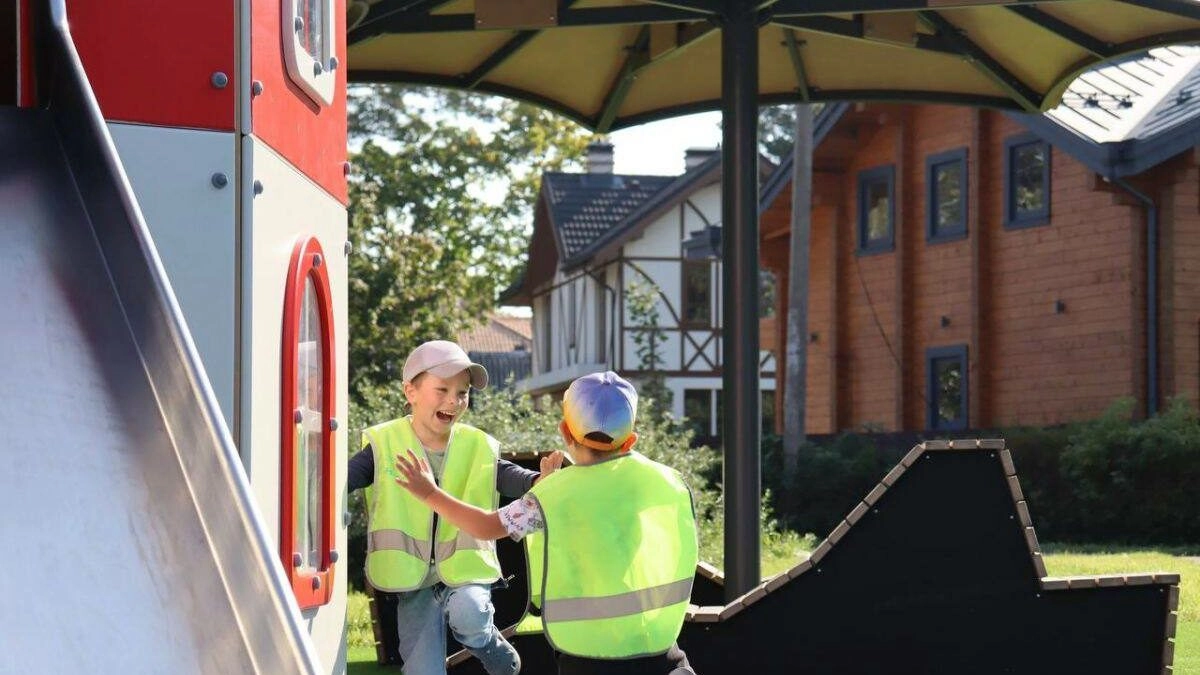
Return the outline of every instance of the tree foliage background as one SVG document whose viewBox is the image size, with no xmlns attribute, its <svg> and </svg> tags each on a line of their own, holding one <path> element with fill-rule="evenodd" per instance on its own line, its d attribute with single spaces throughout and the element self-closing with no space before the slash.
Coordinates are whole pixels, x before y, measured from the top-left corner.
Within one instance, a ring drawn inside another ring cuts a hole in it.
<svg viewBox="0 0 1200 675">
<path fill-rule="evenodd" d="M 349 121 L 352 173 L 350 180 L 349 234 L 355 249 L 349 261 L 350 385 L 352 400 L 363 403 L 366 390 L 396 382 L 406 352 L 426 339 L 450 338 L 480 322 L 494 306 L 497 294 L 514 281 L 521 268 L 532 223 L 532 213 L 543 170 L 575 170 L 591 137 L 585 129 L 561 117 L 528 104 L 462 92 L 390 85 L 359 85 L 350 89 Z"/>
</svg>

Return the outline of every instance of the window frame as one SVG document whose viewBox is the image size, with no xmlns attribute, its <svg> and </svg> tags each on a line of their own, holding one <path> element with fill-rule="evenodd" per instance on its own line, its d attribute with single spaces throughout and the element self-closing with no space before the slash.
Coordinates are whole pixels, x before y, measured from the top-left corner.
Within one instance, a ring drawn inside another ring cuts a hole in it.
<svg viewBox="0 0 1200 675">
<path fill-rule="evenodd" d="M 1022 134 L 1005 138 L 1004 146 L 1004 229 L 1020 229 L 1048 225 L 1050 221 L 1052 195 L 1051 190 L 1052 156 L 1052 145 L 1047 141 L 1033 134 Z M 1016 151 L 1028 145 L 1039 145 L 1043 147 L 1045 160 L 1042 181 L 1042 188 L 1045 196 L 1043 208 L 1036 211 L 1020 214 L 1016 213 L 1014 172 L 1016 168 L 1014 158 Z"/>
<path fill-rule="evenodd" d="M 961 431 L 969 428 L 969 375 L 968 350 L 967 345 L 960 345 L 926 348 L 926 429 L 933 431 Z M 943 425 L 938 424 L 937 403 L 938 399 L 937 380 L 935 365 L 939 360 L 958 359 L 961 368 L 962 376 L 959 396 L 962 416 Z"/>
<path fill-rule="evenodd" d="M 857 246 L 856 251 L 858 255 L 869 255 L 893 252 L 895 247 L 896 206 L 895 201 L 895 166 L 890 164 L 859 171 L 857 177 L 857 193 L 856 197 L 857 211 Z M 888 223 L 886 239 L 874 244 L 867 240 L 867 203 L 868 193 L 867 186 L 881 180 L 886 182 L 888 195 Z"/>
<path fill-rule="evenodd" d="M 713 304 L 715 290 L 713 265 L 711 260 L 707 259 L 691 260 L 682 258 L 680 267 L 681 295 L 679 322 L 683 326 L 689 328 L 709 328 L 713 326 L 715 314 Z M 688 278 L 688 271 L 692 268 L 703 269 L 707 277 L 707 291 L 705 301 L 705 311 L 707 315 L 706 319 L 696 320 L 689 318 L 689 311 L 690 304 Z"/>
<path fill-rule="evenodd" d="M 335 440 L 336 372 L 333 313 L 333 300 L 325 256 L 317 237 L 301 237 L 294 246 L 289 267 L 284 295 L 281 366 L 280 521 L 280 554 L 285 573 L 300 608 L 305 609 L 327 604 L 331 601 L 338 554 L 336 550 Z M 299 568 L 294 550 L 296 496 L 295 491 L 296 415 L 299 409 L 297 400 L 299 336 L 306 284 L 311 279 L 315 293 L 321 330 L 322 400 L 322 499 L 321 566 L 313 573 Z"/>
<path fill-rule="evenodd" d="M 336 71 L 339 65 L 336 53 L 339 33 L 337 29 L 338 17 L 335 0 L 281 0 L 282 11 L 281 34 L 286 68 L 290 80 L 315 102 L 324 107 L 332 104 L 335 91 Z M 319 59 L 312 56 L 301 42 L 300 36 L 304 31 L 303 24 L 304 18 L 296 5 L 300 2 L 319 3 L 324 14 L 325 22 L 322 38 L 323 49 Z"/>
<path fill-rule="evenodd" d="M 969 204 L 970 187 L 969 183 L 967 147 L 954 149 L 928 156 L 925 163 L 926 189 L 926 243 L 939 243 L 964 239 L 968 236 Z M 961 219 L 951 227 L 939 228 L 937 217 L 939 213 L 937 198 L 937 172 L 940 168 L 955 163 L 960 164 L 962 179 L 961 189 L 962 211 Z"/>
</svg>

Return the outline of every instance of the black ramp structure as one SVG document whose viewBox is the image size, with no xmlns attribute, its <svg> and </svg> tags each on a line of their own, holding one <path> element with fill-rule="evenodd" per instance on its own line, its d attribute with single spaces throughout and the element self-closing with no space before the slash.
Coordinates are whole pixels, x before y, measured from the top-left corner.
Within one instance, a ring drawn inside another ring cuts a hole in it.
<svg viewBox="0 0 1200 675">
<path fill-rule="evenodd" d="M 255 510 L 247 480 L 73 46 L 62 0 L 53 0 L 40 19 L 38 109 L 0 108 L 0 286 L 3 290 L 0 352 L 4 358 L 0 420 L 7 432 L 0 483 L 0 538 L 7 546 L 0 595 L 8 601 L 0 616 L 0 673 L 211 673 L 216 675 L 318 673 L 319 666 L 270 542 Z"/>
<path fill-rule="evenodd" d="M 701 564 L 680 642 L 699 675 L 738 673 L 1108 673 L 1125 675 L 1170 673 L 1179 588 L 1177 574 L 1142 574 L 1061 578 L 1048 578 L 1011 457 L 1002 440 L 928 441 L 910 451 L 802 564 L 759 585 L 730 604 L 720 604 L 721 575 Z M 523 672 L 535 675 L 556 673 L 550 649 L 540 635 L 513 638 L 526 664 Z M 452 659 L 454 674 L 483 674 L 476 660 L 461 653 Z"/>
<path fill-rule="evenodd" d="M 754 672 L 759 673 L 1161 673 L 1170 666 L 1179 576 L 1162 574 L 1048 579 L 1010 456 L 1002 441 L 928 442 L 915 447 L 801 565 L 759 586 L 728 606 L 694 608 L 679 641 L 702 673 Z"/>
</svg>

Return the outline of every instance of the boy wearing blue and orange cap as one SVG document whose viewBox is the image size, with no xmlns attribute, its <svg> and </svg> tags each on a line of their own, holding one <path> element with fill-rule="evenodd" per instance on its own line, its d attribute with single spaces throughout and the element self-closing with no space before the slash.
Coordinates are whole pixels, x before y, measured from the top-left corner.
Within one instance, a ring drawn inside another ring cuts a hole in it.
<svg viewBox="0 0 1200 675">
<path fill-rule="evenodd" d="M 452 524 L 479 539 L 525 538 L 530 567 L 531 611 L 538 610 L 546 638 L 559 654 L 559 675 L 635 673 L 661 675 L 692 672 L 675 643 L 682 626 L 698 556 L 697 537 L 690 493 L 677 472 L 634 451 L 637 395 L 631 384 L 612 372 L 588 375 L 574 381 L 564 395 L 560 433 L 575 464 L 544 478 L 522 498 L 497 511 L 487 511 L 458 500 L 437 487 L 426 462 L 411 452 L 397 456 L 398 483 Z"/>
</svg>

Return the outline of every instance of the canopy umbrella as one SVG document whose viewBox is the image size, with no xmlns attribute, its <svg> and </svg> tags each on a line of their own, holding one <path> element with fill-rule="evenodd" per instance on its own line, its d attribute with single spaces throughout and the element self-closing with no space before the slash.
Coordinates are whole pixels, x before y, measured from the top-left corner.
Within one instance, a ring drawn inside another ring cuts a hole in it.
<svg viewBox="0 0 1200 675">
<path fill-rule="evenodd" d="M 1164 44 L 1200 41 L 1200 4 L 1192 0 L 538 0 L 355 0 L 348 29 L 350 80 L 423 84 L 468 89 L 522 99 L 550 108 L 601 132 L 700 110 L 723 110 L 723 166 L 744 168 L 723 171 L 723 386 L 727 393 L 724 426 L 726 517 L 725 554 L 727 598 L 731 600 L 759 583 L 759 506 L 760 502 L 758 360 L 757 106 L 763 103 L 835 100 L 885 100 L 973 105 L 1035 112 L 1053 108 L 1074 76 L 1101 61 Z"/>
</svg>

